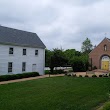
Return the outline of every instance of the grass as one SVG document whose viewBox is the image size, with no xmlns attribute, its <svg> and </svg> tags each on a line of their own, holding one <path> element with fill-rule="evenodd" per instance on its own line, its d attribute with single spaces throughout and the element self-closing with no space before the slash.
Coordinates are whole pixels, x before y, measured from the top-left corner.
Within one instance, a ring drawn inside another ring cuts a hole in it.
<svg viewBox="0 0 110 110">
<path fill-rule="evenodd" d="M 110 85 L 110 79 L 108 78 L 76 78 L 64 76 L 65 77 L 60 77 L 48 78 L 40 79 L 29 81 L 21 82 L 17 83 L 13 83 L 4 85 L 0 85 L 0 110 L 91 110 L 98 106 L 99 104 L 104 102 L 108 100 L 109 98 L 108 93 L 109 95 Z"/>
</svg>

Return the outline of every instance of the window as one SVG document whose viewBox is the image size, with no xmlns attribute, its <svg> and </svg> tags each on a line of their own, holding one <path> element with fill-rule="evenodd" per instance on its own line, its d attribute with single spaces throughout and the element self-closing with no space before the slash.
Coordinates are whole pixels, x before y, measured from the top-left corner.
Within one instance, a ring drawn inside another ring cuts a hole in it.
<svg viewBox="0 0 110 110">
<path fill-rule="evenodd" d="M 23 49 L 23 55 L 26 55 L 26 49 Z"/>
<path fill-rule="evenodd" d="M 38 50 L 35 50 L 35 55 L 38 55 Z"/>
<path fill-rule="evenodd" d="M 22 71 L 26 71 L 26 62 L 22 62 Z"/>
<path fill-rule="evenodd" d="M 9 48 L 9 54 L 13 54 L 13 48 Z"/>
<path fill-rule="evenodd" d="M 12 62 L 8 62 L 8 72 L 12 72 L 13 63 Z"/>
<path fill-rule="evenodd" d="M 107 51 L 107 45 L 104 45 L 104 51 Z"/>
</svg>

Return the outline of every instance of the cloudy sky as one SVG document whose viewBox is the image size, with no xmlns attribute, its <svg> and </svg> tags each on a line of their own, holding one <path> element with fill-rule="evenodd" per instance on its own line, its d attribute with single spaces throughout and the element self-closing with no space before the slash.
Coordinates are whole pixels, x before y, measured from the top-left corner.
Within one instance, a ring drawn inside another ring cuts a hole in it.
<svg viewBox="0 0 110 110">
<path fill-rule="evenodd" d="M 45 44 L 48 49 L 56 48 L 71 49 L 73 48 L 80 51 L 82 42 L 88 37 L 92 42 L 93 45 L 96 45 L 101 42 L 104 38 L 107 32 L 106 37 L 110 38 L 110 0 L 0 0 L 0 25 L 28 31 L 37 33 L 38 35 L 42 40 Z"/>
</svg>

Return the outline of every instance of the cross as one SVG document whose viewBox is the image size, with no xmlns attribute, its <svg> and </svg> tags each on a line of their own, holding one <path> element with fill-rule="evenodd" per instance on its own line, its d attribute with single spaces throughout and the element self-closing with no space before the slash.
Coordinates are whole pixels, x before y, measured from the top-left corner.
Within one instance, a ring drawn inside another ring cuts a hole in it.
<svg viewBox="0 0 110 110">
<path fill-rule="evenodd" d="M 107 34 L 108 33 L 105 33 L 105 38 Z"/>
</svg>

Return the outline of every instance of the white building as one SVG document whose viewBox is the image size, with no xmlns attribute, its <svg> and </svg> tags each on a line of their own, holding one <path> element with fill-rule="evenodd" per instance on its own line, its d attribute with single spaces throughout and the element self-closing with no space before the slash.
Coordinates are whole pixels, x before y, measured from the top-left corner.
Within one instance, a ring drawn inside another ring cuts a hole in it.
<svg viewBox="0 0 110 110">
<path fill-rule="evenodd" d="M 20 30 L 10 28 L 2 26 L 0 26 L 0 75 L 11 74 L 21 73 L 30 72 L 39 72 L 40 75 L 42 75 L 44 74 L 45 60 L 45 46 L 36 33 L 28 32 Z"/>
</svg>

